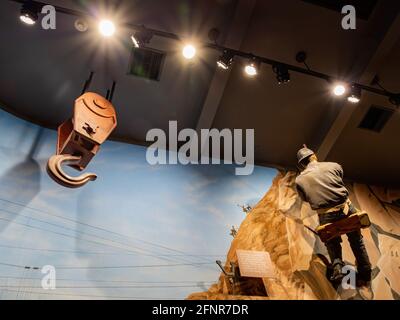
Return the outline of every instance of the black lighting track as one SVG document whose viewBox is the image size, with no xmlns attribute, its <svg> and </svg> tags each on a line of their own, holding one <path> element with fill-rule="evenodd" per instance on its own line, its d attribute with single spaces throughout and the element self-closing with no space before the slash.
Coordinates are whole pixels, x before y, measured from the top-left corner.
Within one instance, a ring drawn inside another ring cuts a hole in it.
<svg viewBox="0 0 400 320">
<path fill-rule="evenodd" d="M 273 66 L 278 64 L 287 68 L 288 70 L 306 75 L 325 80 L 329 82 L 338 81 L 346 82 L 350 85 L 353 85 L 365 91 L 390 98 L 391 103 L 400 99 L 399 94 L 376 88 L 358 83 L 335 77 L 319 72 L 278 61 L 264 57 L 222 46 L 214 43 L 202 42 L 201 47 L 217 50 L 221 52 L 229 51 L 233 56 L 237 56 L 246 59 L 254 59 L 262 63 Z M 89 13 L 75 10 L 53 5 L 57 12 L 80 17 L 96 18 L 95 16 Z M 147 31 L 154 35 L 178 41 L 184 40 L 179 35 L 164 31 L 145 27 Z M 122 25 L 137 32 L 143 30 L 143 25 L 128 23 Z M 30 0 L 38 6 L 52 5 L 51 4 L 38 1 Z M 8 0 L 22 4 L 26 2 L 25 0 Z M 399 99 L 392 99 L 397 97 Z"/>
</svg>

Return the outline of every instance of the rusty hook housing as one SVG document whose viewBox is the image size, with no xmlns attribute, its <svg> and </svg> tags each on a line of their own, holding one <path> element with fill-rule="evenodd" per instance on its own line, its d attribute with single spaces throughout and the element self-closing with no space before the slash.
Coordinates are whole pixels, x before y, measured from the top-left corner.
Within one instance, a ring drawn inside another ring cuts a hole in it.
<svg viewBox="0 0 400 320">
<path fill-rule="evenodd" d="M 70 176 L 63 171 L 62 165 L 66 164 L 80 171 L 84 170 L 93 157 L 97 154 L 101 145 L 109 136 L 115 128 L 117 124 L 116 113 L 112 104 L 103 97 L 95 93 L 87 92 L 81 96 L 75 101 L 73 117 L 58 127 L 58 135 L 56 155 L 51 156 L 47 164 L 47 170 L 51 178 L 61 185 L 72 188 L 81 187 L 90 181 L 94 181 L 97 177 L 94 173 L 88 173 L 75 177 Z"/>
</svg>

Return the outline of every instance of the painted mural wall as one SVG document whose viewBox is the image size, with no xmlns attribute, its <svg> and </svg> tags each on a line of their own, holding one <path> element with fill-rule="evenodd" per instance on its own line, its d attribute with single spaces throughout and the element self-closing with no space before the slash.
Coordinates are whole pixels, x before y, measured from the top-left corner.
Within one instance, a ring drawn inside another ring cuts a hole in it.
<svg viewBox="0 0 400 320">
<path fill-rule="evenodd" d="M 217 259 L 224 260 L 232 239 L 229 233 L 232 225 L 238 226 L 246 215 L 237 205 L 257 203 L 271 184 L 277 170 L 257 166 L 252 176 L 235 176 L 233 166 L 186 166 L 178 165 L 150 166 L 145 159 L 146 148 L 115 142 L 107 142 L 86 170 L 98 173 L 98 180 L 80 189 L 72 190 L 61 187 L 48 177 L 45 169 L 47 160 L 55 152 L 56 132 L 28 123 L 0 110 L 0 299 L 109 299 L 116 298 L 139 299 L 183 299 L 191 292 L 206 290 L 218 277 L 220 271 L 215 263 Z M 47 265 L 54 266 L 56 271 L 56 290 L 42 290 L 42 267 Z"/>
</svg>

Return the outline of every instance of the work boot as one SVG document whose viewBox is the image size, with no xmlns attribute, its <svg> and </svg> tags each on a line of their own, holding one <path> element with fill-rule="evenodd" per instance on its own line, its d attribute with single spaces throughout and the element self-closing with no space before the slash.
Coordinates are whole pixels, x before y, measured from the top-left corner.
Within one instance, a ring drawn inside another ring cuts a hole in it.
<svg viewBox="0 0 400 320">
<path fill-rule="evenodd" d="M 363 299 L 366 300 L 372 300 L 374 297 L 373 291 L 372 290 L 371 281 L 357 280 L 357 288 L 358 292 Z"/>
<path fill-rule="evenodd" d="M 333 266 L 333 272 L 331 277 L 330 280 L 334 282 L 339 282 L 343 279 L 344 275 L 342 272 L 342 269 L 344 265 L 344 263 L 340 261 L 341 262 L 337 261 L 339 262 L 335 262 Z"/>
</svg>

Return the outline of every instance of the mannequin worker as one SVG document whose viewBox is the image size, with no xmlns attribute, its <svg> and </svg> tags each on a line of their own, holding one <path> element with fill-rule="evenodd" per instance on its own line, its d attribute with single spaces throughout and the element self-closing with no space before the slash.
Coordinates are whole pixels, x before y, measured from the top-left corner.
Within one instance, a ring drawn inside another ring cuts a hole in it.
<svg viewBox="0 0 400 320">
<path fill-rule="evenodd" d="M 308 202 L 313 210 L 317 210 L 320 225 L 334 222 L 344 218 L 349 214 L 357 212 L 357 210 L 348 199 L 349 193 L 343 181 L 343 169 L 339 164 L 330 162 L 318 162 L 317 155 L 305 146 L 297 152 L 298 162 L 301 172 L 296 179 L 296 186 L 298 193 L 302 200 Z M 357 269 L 357 287 L 369 286 L 371 281 L 371 264 L 365 247 L 361 230 L 356 230 L 347 234 L 348 239 L 353 253 L 356 259 Z M 342 280 L 344 276 L 342 270 L 344 264 L 342 256 L 341 236 L 338 236 L 325 243 L 331 262 L 333 269 L 333 273 L 330 280 L 334 282 L 338 282 Z"/>
</svg>

